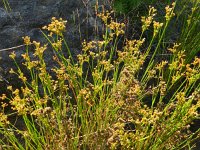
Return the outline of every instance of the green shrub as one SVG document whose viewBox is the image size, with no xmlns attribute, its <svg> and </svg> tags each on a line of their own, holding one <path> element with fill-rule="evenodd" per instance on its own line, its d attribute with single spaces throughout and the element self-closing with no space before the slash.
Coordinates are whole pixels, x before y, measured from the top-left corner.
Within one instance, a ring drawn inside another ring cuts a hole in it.
<svg viewBox="0 0 200 150">
<path fill-rule="evenodd" d="M 114 8 L 116 12 L 119 12 L 127 14 L 128 13 L 131 11 L 135 10 L 136 9 L 142 5 L 149 6 L 147 5 L 155 4 L 157 2 L 161 2 L 158 0 L 114 0 L 113 3 Z M 162 3 L 171 3 L 171 1 L 169 0 L 163 0 Z"/>
</svg>

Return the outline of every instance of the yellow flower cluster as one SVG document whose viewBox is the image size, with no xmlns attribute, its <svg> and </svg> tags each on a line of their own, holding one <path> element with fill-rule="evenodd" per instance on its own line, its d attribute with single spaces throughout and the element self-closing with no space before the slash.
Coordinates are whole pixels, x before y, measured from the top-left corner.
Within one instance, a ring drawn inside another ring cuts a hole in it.
<svg viewBox="0 0 200 150">
<path fill-rule="evenodd" d="M 52 110 L 52 108 L 50 107 L 44 107 L 46 108 L 40 108 L 36 109 L 30 113 L 32 114 L 30 115 L 41 117 L 39 116 L 43 116 L 49 114 Z"/>
<path fill-rule="evenodd" d="M 20 93 L 19 89 L 15 89 L 17 90 L 12 90 L 13 97 L 11 102 L 10 100 L 10 104 L 12 105 L 11 109 L 12 107 L 12 110 L 16 110 L 20 116 L 21 115 L 26 114 L 31 111 L 31 107 L 29 107 L 30 101 L 28 98 L 22 98 L 20 97 Z M 10 89 L 12 88 L 7 88 Z"/>
<path fill-rule="evenodd" d="M 179 48 L 181 44 L 179 43 L 174 43 L 173 48 L 168 48 L 169 51 L 173 53 L 174 53 L 178 52 L 178 48 Z"/>
<path fill-rule="evenodd" d="M 122 34 L 124 34 L 124 30 L 125 24 L 123 23 L 119 23 L 113 20 L 111 16 L 112 12 L 113 14 L 112 10 L 109 14 L 109 12 L 104 13 L 106 14 L 102 13 L 98 14 L 98 15 L 103 21 L 107 28 L 111 30 L 110 31 L 109 35 L 112 39 L 115 34 L 117 37 Z"/>
<path fill-rule="evenodd" d="M 31 44 L 30 37 L 26 36 L 24 37 L 23 38 L 25 46 L 26 45 L 30 45 Z"/>
<path fill-rule="evenodd" d="M 112 23 L 108 24 L 108 28 L 112 30 L 112 32 L 113 30 L 116 36 L 117 36 L 121 35 L 125 33 L 124 30 L 125 24 L 124 23 L 120 23 L 112 21 L 110 22 Z"/>
<path fill-rule="evenodd" d="M 5 126 L 9 124 L 11 123 L 8 121 L 8 119 L 7 115 L 5 115 L 5 114 L 0 112 L 0 126 Z"/>
<path fill-rule="evenodd" d="M 168 21 L 171 19 L 169 18 L 171 18 L 176 15 L 175 14 L 173 11 L 175 7 L 175 4 L 177 3 L 173 2 L 172 5 L 172 7 L 168 6 L 165 7 L 166 13 L 165 17 L 167 22 Z"/>
<path fill-rule="evenodd" d="M 86 42 L 85 39 L 82 43 L 82 51 L 87 52 L 87 51 L 92 49 L 96 47 L 98 45 L 96 43 L 98 42 L 94 41 Z"/>
<path fill-rule="evenodd" d="M 168 64 L 168 61 L 162 61 L 162 62 L 156 65 L 155 69 L 162 70 L 164 67 L 165 66 Z"/>
<path fill-rule="evenodd" d="M 48 26 L 45 26 L 41 29 L 45 29 L 49 31 L 50 32 L 49 36 L 52 36 L 54 34 L 61 36 L 63 35 L 61 34 L 65 31 L 66 27 L 66 22 L 68 22 L 61 19 L 63 18 L 57 19 L 54 17 L 52 17 L 52 21 L 51 22 Z"/>
<path fill-rule="evenodd" d="M 44 52 L 47 48 L 47 44 L 46 44 L 43 46 L 40 45 L 40 42 L 33 41 L 34 46 L 35 44 L 35 49 L 34 56 L 42 57 Z"/>
<path fill-rule="evenodd" d="M 78 95 L 77 98 L 79 100 L 85 100 L 81 102 L 88 104 L 86 105 L 92 106 L 94 103 L 94 99 L 92 99 L 92 93 L 90 89 L 88 88 L 84 88 L 80 90 Z"/>
<path fill-rule="evenodd" d="M 156 36 L 163 25 L 164 24 L 156 21 L 153 21 L 153 25 L 154 29 L 153 36 L 154 38 Z"/>
<path fill-rule="evenodd" d="M 142 45 L 145 41 L 145 38 L 144 38 L 140 40 L 127 40 L 126 43 L 126 47 L 125 45 L 124 50 L 132 54 L 135 53 L 133 54 L 138 54 L 140 51 L 139 50 Z"/>
<path fill-rule="evenodd" d="M 9 56 L 10 58 L 15 59 L 16 55 L 17 54 L 13 51 Z"/>
<path fill-rule="evenodd" d="M 110 62 L 110 61 L 103 60 L 99 63 L 104 67 L 104 70 L 108 72 L 109 71 L 114 69 L 114 67 Z"/>
<path fill-rule="evenodd" d="M 109 24 L 108 23 L 108 20 L 112 18 L 111 17 L 110 15 L 114 12 L 113 11 L 109 12 L 109 11 L 104 12 L 106 13 L 102 12 L 104 13 L 100 13 L 99 12 L 98 17 L 101 18 L 105 25 Z"/>
<path fill-rule="evenodd" d="M 142 32 L 146 31 L 148 29 L 152 22 L 154 17 L 155 16 L 157 11 L 154 7 L 150 7 L 148 16 L 147 17 L 143 16 L 141 17 L 142 27 Z"/>
</svg>

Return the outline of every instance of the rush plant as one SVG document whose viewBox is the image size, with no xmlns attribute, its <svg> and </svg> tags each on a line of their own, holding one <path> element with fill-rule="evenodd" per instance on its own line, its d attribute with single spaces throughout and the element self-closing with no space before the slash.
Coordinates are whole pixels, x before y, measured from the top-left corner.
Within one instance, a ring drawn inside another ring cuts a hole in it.
<svg viewBox="0 0 200 150">
<path fill-rule="evenodd" d="M 0 139 L 0 148 L 7 149 L 56 149 L 133 149 L 137 150 L 172 149 L 191 149 L 194 145 L 194 141 L 200 136 L 200 128 L 192 133 L 190 129 L 192 122 L 200 117 L 198 110 L 200 106 L 200 87 L 199 83 L 200 73 L 200 59 L 195 55 L 189 64 L 186 55 L 181 43 L 175 43 L 170 47 L 168 47 L 168 52 L 171 56 L 170 59 L 156 60 L 156 55 L 164 55 L 160 50 L 161 40 L 158 40 L 157 46 L 152 54 L 150 53 L 154 42 L 158 37 L 162 38 L 170 22 L 175 15 L 174 10 L 176 3 L 166 7 L 165 11 L 164 22 L 160 22 L 155 19 L 157 11 L 154 7 L 150 7 L 148 15 L 141 17 L 142 26 L 141 24 L 142 35 L 137 39 L 126 38 L 123 44 L 119 45 L 120 41 L 124 35 L 125 24 L 116 21 L 112 16 L 112 12 L 106 11 L 98 14 L 105 28 L 102 39 L 82 42 L 82 51 L 75 57 L 73 57 L 63 34 L 67 21 L 53 17 L 50 24 L 42 28 L 42 32 L 49 44 L 42 44 L 36 41 L 31 41 L 30 37 L 24 37 L 24 42 L 26 45 L 26 51 L 22 54 L 23 64 L 29 74 L 29 79 L 15 60 L 16 54 L 13 52 L 10 56 L 17 66 L 17 70 L 11 69 L 9 73 L 16 74 L 23 84 L 20 88 L 15 88 L 11 85 L 6 88 L 13 94 L 9 95 L 2 94 L 0 98 L 1 102 L 0 121 L 0 134 L 3 138 Z M 54 52 L 52 59 L 56 64 L 49 70 L 44 58 L 49 49 L 49 45 Z M 145 31 L 148 30 L 153 27 L 152 38 L 144 50 L 144 44 L 146 40 L 143 36 Z M 22 127 L 17 127 L 14 122 L 9 121 L 11 117 L 19 117 L 22 121 Z M 35 51 L 31 57 L 30 45 L 34 46 Z M 8 108 L 12 108 L 10 114 L 5 110 Z M 63 53 L 67 50 L 67 55 Z"/>
</svg>

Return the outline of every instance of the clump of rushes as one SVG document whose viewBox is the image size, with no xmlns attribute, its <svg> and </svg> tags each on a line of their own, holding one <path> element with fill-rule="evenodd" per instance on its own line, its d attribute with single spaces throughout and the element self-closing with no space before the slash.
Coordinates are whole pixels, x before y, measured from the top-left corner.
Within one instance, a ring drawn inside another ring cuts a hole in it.
<svg viewBox="0 0 200 150">
<path fill-rule="evenodd" d="M 191 122 L 200 117 L 197 110 L 200 106 L 200 86 L 198 83 L 200 76 L 200 59 L 196 56 L 191 64 L 187 64 L 184 52 L 184 50 L 180 49 L 180 44 L 175 43 L 173 47 L 168 49 L 172 56 L 169 60 L 164 60 L 158 63 L 153 59 L 159 48 L 160 41 L 150 61 L 146 59 L 149 54 L 154 39 L 160 34 L 162 35 L 170 20 L 174 15 L 173 11 L 175 4 L 171 6 L 166 7 L 166 23 L 158 23 L 154 18 L 156 9 L 151 7 L 149 12 L 149 16 L 142 17 L 142 31 L 144 32 L 153 24 L 154 32 L 152 36 L 152 40 L 144 53 L 140 50 L 145 40 L 141 35 L 140 39 L 126 39 L 122 49 L 118 50 L 118 45 L 120 38 L 124 33 L 124 23 L 116 22 L 111 16 L 111 12 L 104 12 L 98 15 L 102 20 L 106 29 L 104 34 L 102 40 L 87 41 L 83 41 L 82 46 L 82 52 L 73 58 L 63 35 L 65 28 L 66 21 L 59 19 L 53 18 L 51 23 L 43 28 L 50 33 L 42 32 L 47 39 L 55 52 L 52 58 L 55 62 L 55 67 L 52 66 L 51 72 L 47 69 L 44 57 L 44 52 L 47 51 L 47 46 L 35 41 L 32 42 L 29 37 L 24 37 L 24 42 L 26 45 L 26 51 L 22 56 L 24 60 L 23 64 L 30 73 L 31 80 L 28 80 L 21 69 L 15 61 L 15 52 L 10 55 L 17 66 L 17 70 L 10 69 L 10 73 L 16 74 L 23 83 L 22 87 L 18 89 L 8 86 L 8 90 L 12 91 L 12 95 L 7 97 L 4 93 L 0 98 L 1 102 L 0 123 L 0 133 L 3 137 L 0 141 L 1 148 L 14 149 L 126 149 L 134 149 L 138 150 L 149 149 L 172 149 L 191 148 L 194 140 L 199 137 L 200 129 L 193 133 L 189 130 Z M 17 127 L 9 121 L 9 117 L 21 116 L 24 124 L 22 129 Z M 32 43 L 35 47 L 34 58 L 30 57 L 29 48 Z M 13 114 L 7 114 L 5 107 L 11 107 Z M 62 51 L 65 47 L 68 51 L 68 56 L 64 56 Z M 147 70 L 141 78 L 140 71 L 145 68 Z M 149 64 L 146 68 L 145 64 Z"/>
</svg>

